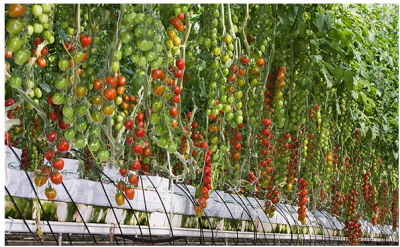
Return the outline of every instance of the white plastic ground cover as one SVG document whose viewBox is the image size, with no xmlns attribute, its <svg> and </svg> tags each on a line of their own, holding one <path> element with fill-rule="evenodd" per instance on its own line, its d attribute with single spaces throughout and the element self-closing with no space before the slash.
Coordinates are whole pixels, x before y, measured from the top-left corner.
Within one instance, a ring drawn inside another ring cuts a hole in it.
<svg viewBox="0 0 400 247">
<path fill-rule="evenodd" d="M 264 201 L 226 193 L 218 190 L 219 196 L 215 192 L 211 193 L 210 197 L 207 201 L 207 207 L 204 214 L 210 217 L 247 220 L 276 224 L 295 225 L 300 226 L 297 220 L 297 211 L 298 207 L 286 204 L 276 204 L 277 210 L 271 219 L 264 212 L 260 205 L 264 205 Z M 155 176 L 142 176 L 143 186 L 146 190 L 137 189 L 133 200 L 129 201 L 131 206 L 134 210 L 143 211 L 165 213 L 172 213 L 180 215 L 194 215 L 192 200 L 194 198 L 189 198 L 186 189 L 188 189 L 192 197 L 194 196 L 196 188 L 190 185 L 182 185 L 170 187 L 167 179 Z M 130 209 L 129 203 L 119 206 L 115 203 L 114 196 L 117 191 L 116 187 L 112 184 L 103 183 L 81 179 L 77 179 L 74 173 L 64 175 L 63 181 L 66 188 L 65 190 L 62 185 L 53 185 L 57 192 L 57 201 L 67 202 L 71 202 L 70 195 L 75 203 L 88 204 L 92 205 L 109 207 L 111 205 L 116 208 L 121 208 Z M 6 147 L 5 173 L 6 177 L 5 185 L 12 196 L 27 198 L 36 198 L 34 191 L 28 178 L 23 170 L 19 170 L 19 163 L 18 159 L 10 149 Z M 342 230 L 345 225 L 336 218 L 331 216 L 327 213 L 317 211 L 313 214 L 307 210 L 307 226 L 321 227 L 336 230 Z M 393 232 L 389 226 L 373 226 L 369 222 L 362 221 L 362 230 L 370 233 L 391 235 Z M 78 161 L 66 159 L 68 164 L 68 169 L 78 167 Z M 44 192 L 45 186 L 38 188 L 37 193 L 40 199 L 46 200 Z M 20 157 L 22 150 L 14 148 L 15 153 Z M 33 179 L 33 173 L 28 172 L 29 179 Z M 158 194 L 150 182 L 149 178 L 157 188 Z M 116 174 L 112 179 L 117 178 Z"/>
</svg>

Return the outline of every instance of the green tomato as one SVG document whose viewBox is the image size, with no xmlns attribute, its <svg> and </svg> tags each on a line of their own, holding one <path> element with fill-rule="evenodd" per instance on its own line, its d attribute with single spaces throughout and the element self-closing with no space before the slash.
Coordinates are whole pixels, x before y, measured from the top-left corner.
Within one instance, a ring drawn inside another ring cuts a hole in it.
<svg viewBox="0 0 400 247">
<path fill-rule="evenodd" d="M 80 116 L 85 116 L 87 112 L 87 107 L 84 105 L 78 105 L 76 108 L 76 113 Z"/>
<path fill-rule="evenodd" d="M 28 36 L 31 36 L 32 35 L 34 30 L 32 25 L 28 25 L 27 28 L 27 32 L 26 32 Z"/>
<path fill-rule="evenodd" d="M 122 59 L 122 51 L 118 50 L 114 51 L 114 59 L 118 60 L 118 61 Z"/>
<path fill-rule="evenodd" d="M 159 112 L 161 111 L 163 107 L 163 103 L 160 101 L 153 101 L 152 104 L 152 110 L 155 112 Z"/>
<path fill-rule="evenodd" d="M 130 60 L 134 63 L 137 63 L 139 60 L 139 56 L 137 54 L 133 54 L 130 56 Z"/>
<path fill-rule="evenodd" d="M 65 99 L 63 95 L 64 94 L 59 93 L 55 93 L 53 96 L 53 102 L 55 105 L 59 105 L 63 104 Z"/>
<path fill-rule="evenodd" d="M 114 73 L 118 72 L 120 67 L 119 62 L 117 61 L 113 61 L 111 65 L 111 68 Z"/>
<path fill-rule="evenodd" d="M 158 113 L 154 113 L 152 115 L 151 114 L 150 123 L 154 125 L 161 122 L 161 117 Z"/>
<path fill-rule="evenodd" d="M 125 16 L 126 21 L 130 23 L 134 23 L 135 18 L 137 14 L 134 12 L 132 12 L 128 14 Z"/>
<path fill-rule="evenodd" d="M 214 56 L 219 56 L 221 54 L 221 50 L 220 47 L 214 47 L 212 51 L 212 52 Z"/>
<path fill-rule="evenodd" d="M 169 141 L 166 137 L 162 137 L 157 141 L 157 145 L 163 148 L 166 148 L 169 143 Z"/>
<path fill-rule="evenodd" d="M 86 143 L 86 140 L 82 137 L 76 137 L 74 141 L 74 145 L 76 149 L 77 148 L 79 149 L 85 147 Z"/>
<path fill-rule="evenodd" d="M 227 113 L 231 111 L 232 109 L 232 107 L 230 105 L 226 104 L 224 104 L 223 107 L 224 112 Z"/>
<path fill-rule="evenodd" d="M 13 18 L 9 20 L 6 25 L 6 31 L 11 34 L 17 34 L 21 32 L 23 28 L 23 24 L 17 19 Z"/>
<path fill-rule="evenodd" d="M 91 116 L 93 120 L 93 121 L 98 122 L 101 120 L 101 112 L 99 111 L 94 111 L 91 115 Z"/>
<path fill-rule="evenodd" d="M 56 80 L 55 83 L 55 87 L 60 90 L 64 89 L 65 88 L 67 84 L 67 80 L 63 78 L 60 78 Z"/>
<path fill-rule="evenodd" d="M 67 124 L 72 124 L 75 120 L 75 116 L 73 115 L 71 116 L 67 116 L 69 117 L 65 116 L 63 118 L 64 122 L 69 123 Z"/>
<path fill-rule="evenodd" d="M 33 28 L 34 33 L 42 33 L 44 29 L 43 25 L 39 23 L 34 23 L 33 27 L 34 29 Z"/>
<path fill-rule="evenodd" d="M 108 150 L 100 150 L 97 152 L 97 156 L 101 162 L 103 162 L 107 160 L 108 160 L 110 155 Z"/>
<path fill-rule="evenodd" d="M 241 115 L 236 115 L 235 120 L 237 124 L 241 124 L 243 121 L 243 116 Z"/>
<path fill-rule="evenodd" d="M 51 11 L 53 4 L 41 4 L 42 8 L 42 11 L 46 13 Z"/>
<path fill-rule="evenodd" d="M 64 106 L 62 110 L 63 116 L 68 117 L 72 116 L 74 113 L 74 112 L 73 108 L 68 106 Z"/>
<path fill-rule="evenodd" d="M 97 126 L 93 125 L 95 126 L 91 126 L 89 129 L 89 135 L 93 138 L 100 138 L 101 134 L 101 128 Z"/>
<path fill-rule="evenodd" d="M 22 84 L 22 78 L 17 76 L 12 76 L 12 78 L 11 76 L 8 82 L 9 84 L 12 88 L 17 88 L 21 86 Z"/>
<path fill-rule="evenodd" d="M 121 41 L 126 44 L 130 42 L 133 38 L 133 35 L 129 32 L 125 31 L 121 33 Z"/>
<path fill-rule="evenodd" d="M 92 151 L 97 151 L 99 150 L 101 145 L 99 141 L 95 140 L 94 141 L 90 141 L 89 144 L 89 149 Z"/>
<path fill-rule="evenodd" d="M 17 51 L 16 51 L 13 57 L 16 64 L 21 66 L 22 65 L 26 62 L 27 62 L 30 57 L 30 51 L 28 50 L 19 50 Z"/>
<path fill-rule="evenodd" d="M 167 148 L 167 150 L 169 153 L 173 153 L 178 150 L 178 145 L 174 143 L 170 143 Z"/>
<path fill-rule="evenodd" d="M 233 120 L 235 116 L 232 112 L 230 112 L 226 114 L 226 119 L 229 121 Z"/>
<path fill-rule="evenodd" d="M 76 127 L 79 132 L 82 132 L 86 130 L 87 128 L 87 122 L 83 120 L 80 121 L 79 120 L 76 124 Z"/>
<path fill-rule="evenodd" d="M 44 14 L 39 15 L 39 16 L 38 18 L 40 23 L 43 24 L 47 24 L 49 19 L 49 16 L 48 15 L 43 13 Z"/>
<path fill-rule="evenodd" d="M 40 88 L 35 88 L 34 91 L 35 97 L 39 99 L 42 97 L 42 92 Z"/>
<path fill-rule="evenodd" d="M 146 51 L 146 57 L 147 61 L 152 61 L 157 58 L 156 53 L 152 51 L 148 51 L 147 53 Z"/>
<path fill-rule="evenodd" d="M 28 96 L 32 99 L 35 97 L 34 90 L 31 90 L 28 94 Z"/>
<path fill-rule="evenodd" d="M 64 135 L 66 139 L 72 141 L 75 137 L 76 133 L 74 129 L 72 128 L 70 128 L 64 132 Z"/>
<path fill-rule="evenodd" d="M 43 13 L 43 9 L 41 5 L 35 4 L 32 8 L 32 14 L 37 17 L 41 15 Z"/>
<path fill-rule="evenodd" d="M 145 15 L 143 13 L 139 13 L 135 16 L 134 21 L 137 25 L 138 24 L 143 23 L 145 20 Z"/>
<path fill-rule="evenodd" d="M 67 59 L 60 59 L 58 63 L 59 69 L 64 72 L 68 70 L 69 66 L 69 63 Z"/>
<path fill-rule="evenodd" d="M 147 60 L 145 56 L 140 56 L 137 62 L 138 65 L 142 67 L 145 67 L 147 63 Z"/>
</svg>

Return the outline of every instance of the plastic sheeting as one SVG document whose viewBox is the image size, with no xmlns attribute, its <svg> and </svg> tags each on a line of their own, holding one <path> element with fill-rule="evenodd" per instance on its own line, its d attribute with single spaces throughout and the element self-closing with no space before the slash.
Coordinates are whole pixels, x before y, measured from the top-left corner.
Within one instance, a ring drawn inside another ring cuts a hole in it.
<svg viewBox="0 0 400 247">
<path fill-rule="evenodd" d="M 134 210 L 164 213 L 173 213 L 179 215 L 194 215 L 192 200 L 196 191 L 195 186 L 178 184 L 170 184 L 168 179 L 156 176 L 139 176 L 139 188 L 143 184 L 144 190 L 136 188 L 134 199 L 121 206 L 116 205 L 114 196 L 117 192 L 117 188 L 113 184 L 96 182 L 77 178 L 79 161 L 65 158 L 65 163 L 63 181 L 65 188 L 61 185 L 53 185 L 57 192 L 56 201 L 70 202 L 72 198 L 75 203 L 109 207 L 111 202 L 112 207 L 130 209 L 130 205 Z M 215 191 L 210 194 L 204 214 L 209 217 L 248 220 L 275 224 L 300 225 L 296 220 L 298 207 L 285 204 L 276 204 L 277 211 L 271 219 L 265 214 L 262 208 L 264 201 L 251 197 L 245 197 L 220 191 Z M 19 170 L 19 160 L 10 149 L 6 146 L 6 160 L 5 165 L 6 175 L 5 184 L 12 196 L 27 198 L 37 198 L 31 185 L 34 173 Z M 341 230 L 345 227 L 342 222 L 326 213 L 317 211 L 313 214 L 307 210 L 308 219 L 306 225 L 336 230 Z M 363 232 L 389 235 L 393 233 L 389 226 L 375 226 L 365 221 L 360 221 Z M 117 168 L 106 165 L 103 172 L 114 181 L 118 181 L 120 175 Z M 44 193 L 46 185 L 36 189 L 39 199 L 47 200 Z M 22 150 L 14 148 L 15 153 L 20 157 Z"/>
</svg>

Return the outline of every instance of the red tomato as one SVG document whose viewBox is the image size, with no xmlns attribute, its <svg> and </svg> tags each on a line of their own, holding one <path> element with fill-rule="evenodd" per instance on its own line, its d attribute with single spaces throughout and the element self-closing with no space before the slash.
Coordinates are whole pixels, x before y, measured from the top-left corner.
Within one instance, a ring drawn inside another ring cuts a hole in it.
<svg viewBox="0 0 400 247">
<path fill-rule="evenodd" d="M 81 34 L 80 37 L 80 41 L 83 48 L 85 48 L 90 45 L 92 41 L 92 37 L 86 36 L 85 34 Z"/>
<path fill-rule="evenodd" d="M 160 69 L 154 69 L 153 71 L 152 69 L 151 76 L 152 78 L 157 80 L 159 79 L 163 76 L 164 72 Z"/>
<path fill-rule="evenodd" d="M 174 95 L 174 96 L 171 100 L 172 102 L 177 104 L 178 103 L 180 102 L 180 96 L 178 95 Z"/>
<path fill-rule="evenodd" d="M 203 179 L 204 184 L 211 184 L 212 180 L 211 181 L 211 176 L 207 175 L 208 176 L 204 176 Z"/>
<path fill-rule="evenodd" d="M 122 176 L 126 176 L 128 170 L 125 168 L 120 168 L 119 171 Z"/>
<path fill-rule="evenodd" d="M 57 122 L 58 118 L 57 113 L 53 112 L 49 112 L 48 114 L 50 119 L 55 122 L 56 120 Z"/>
<path fill-rule="evenodd" d="M 174 74 L 175 77 L 178 78 L 182 78 L 183 76 L 183 71 L 181 70 L 176 70 Z"/>
<path fill-rule="evenodd" d="M 137 160 L 135 160 L 133 164 L 130 165 L 130 169 L 136 171 L 140 170 L 141 169 L 141 165 L 139 161 Z"/>
<path fill-rule="evenodd" d="M 62 183 L 62 181 L 63 177 L 61 173 L 57 171 L 58 172 L 55 172 L 50 174 L 50 179 L 53 183 L 57 185 Z"/>
<path fill-rule="evenodd" d="M 144 113 L 140 112 L 136 114 L 136 119 L 139 121 L 143 121 L 144 119 Z"/>
<path fill-rule="evenodd" d="M 181 88 L 179 86 L 175 86 L 173 90 L 173 93 L 176 95 L 180 95 L 181 91 Z"/>
<path fill-rule="evenodd" d="M 44 157 L 49 161 L 51 160 L 54 154 L 54 150 L 53 149 L 49 150 L 49 151 L 44 153 Z"/>
<path fill-rule="evenodd" d="M 48 141 L 53 142 L 54 142 L 54 140 L 58 139 L 59 136 L 57 132 L 56 131 L 52 131 L 54 132 L 46 133 L 46 137 Z"/>
<path fill-rule="evenodd" d="M 182 12 L 180 13 L 176 16 L 176 17 L 181 20 L 185 19 L 184 18 L 184 13 Z"/>
<path fill-rule="evenodd" d="M 129 183 L 135 186 L 139 185 L 138 184 L 138 177 L 134 175 L 130 175 L 128 178 Z"/>
<path fill-rule="evenodd" d="M 243 64 L 247 64 L 249 61 L 250 60 L 248 56 L 246 55 L 242 55 L 240 59 L 241 63 Z"/>
<path fill-rule="evenodd" d="M 143 153 L 143 149 L 141 144 L 140 143 L 134 146 L 132 146 L 132 150 L 133 150 L 135 154 L 140 155 Z"/>
<path fill-rule="evenodd" d="M 143 128 L 141 129 L 135 129 L 135 135 L 139 138 L 143 138 L 144 137 L 146 132 L 145 131 Z"/>
<path fill-rule="evenodd" d="M 133 200 L 135 193 L 135 192 L 134 188 L 130 187 L 128 188 L 126 188 L 125 193 L 125 194 L 127 198 L 127 199 L 132 200 Z"/>
<path fill-rule="evenodd" d="M 133 128 L 133 123 L 134 125 L 133 119 L 130 119 L 124 122 L 125 129 L 126 128 L 128 130 L 132 130 Z"/>
<path fill-rule="evenodd" d="M 179 59 L 177 60 L 176 61 L 176 66 L 179 68 L 177 69 L 183 70 L 185 67 L 185 63 L 184 59 Z"/>
<path fill-rule="evenodd" d="M 172 117 L 177 117 L 179 112 L 178 113 L 178 109 L 174 106 L 170 108 L 169 112 Z"/>
<path fill-rule="evenodd" d="M 69 143 L 65 140 L 61 140 L 61 143 L 60 144 L 56 146 L 59 152 L 60 151 L 62 153 L 68 152 L 69 150 Z"/>
<path fill-rule="evenodd" d="M 54 168 L 57 170 L 62 170 L 64 167 L 64 160 L 60 158 L 57 159 L 59 160 L 54 160 L 52 163 Z"/>
</svg>

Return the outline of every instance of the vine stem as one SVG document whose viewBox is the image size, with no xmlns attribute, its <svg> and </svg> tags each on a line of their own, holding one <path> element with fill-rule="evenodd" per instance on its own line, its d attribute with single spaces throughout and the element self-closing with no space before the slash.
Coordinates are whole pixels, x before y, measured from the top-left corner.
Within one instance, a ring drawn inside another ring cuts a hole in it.
<svg viewBox="0 0 400 247">
<path fill-rule="evenodd" d="M 247 2 L 246 6 L 246 10 L 244 19 L 242 29 L 243 41 L 245 45 L 246 53 L 248 56 L 250 53 L 250 47 L 247 40 L 245 30 L 247 25 L 247 21 L 249 16 L 249 5 Z"/>
</svg>

